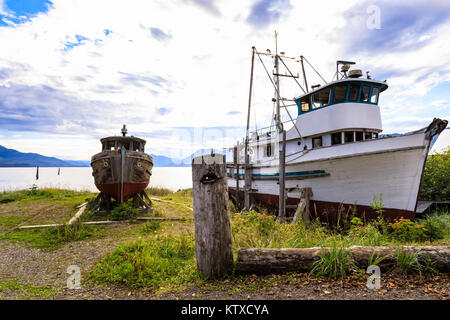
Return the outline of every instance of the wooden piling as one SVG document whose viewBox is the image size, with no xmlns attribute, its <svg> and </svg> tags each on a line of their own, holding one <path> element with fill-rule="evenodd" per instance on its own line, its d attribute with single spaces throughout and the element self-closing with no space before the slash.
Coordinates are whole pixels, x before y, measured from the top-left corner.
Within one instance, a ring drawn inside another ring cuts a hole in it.
<svg viewBox="0 0 450 320">
<path fill-rule="evenodd" d="M 209 278 L 219 278 L 224 276 L 231 271 L 233 264 L 233 258 L 231 244 L 231 230 L 228 203 L 228 196 L 226 178 L 226 169 L 225 156 L 218 154 L 212 154 L 210 155 L 205 155 L 194 158 L 192 164 L 193 196 L 195 235 L 197 266 L 198 270 L 205 276 Z"/>
<path fill-rule="evenodd" d="M 284 221 L 286 214 L 286 210 L 285 205 L 286 201 L 285 196 L 285 163 L 286 141 L 286 132 L 284 129 L 281 133 L 281 137 L 279 153 L 279 213 L 278 218 L 280 222 Z"/>
<path fill-rule="evenodd" d="M 240 176 L 239 169 L 238 152 L 239 140 L 234 148 L 233 157 L 234 166 L 234 170 L 236 181 L 236 205 L 238 209 L 240 207 L 239 200 L 239 182 Z"/>
</svg>

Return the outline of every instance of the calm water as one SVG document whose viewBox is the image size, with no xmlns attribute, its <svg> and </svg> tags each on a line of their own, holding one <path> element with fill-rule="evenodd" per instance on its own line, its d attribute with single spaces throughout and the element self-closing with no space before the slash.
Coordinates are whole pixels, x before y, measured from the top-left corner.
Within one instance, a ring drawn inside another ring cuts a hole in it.
<svg viewBox="0 0 450 320">
<path fill-rule="evenodd" d="M 65 189 L 98 191 L 95 186 L 91 167 L 85 167 L 80 168 L 70 167 L 65 167 L 60 169 L 60 175 L 58 175 L 58 168 L 53 167 L 49 168 L 39 168 L 39 179 L 36 181 L 36 168 L 0 168 L 0 191 L 5 191 L 29 188 L 34 184 L 40 187 L 48 187 Z M 157 187 L 163 187 L 171 189 L 175 191 L 179 189 L 188 188 L 192 187 L 191 167 L 153 167 L 150 182 L 150 186 Z"/>
</svg>

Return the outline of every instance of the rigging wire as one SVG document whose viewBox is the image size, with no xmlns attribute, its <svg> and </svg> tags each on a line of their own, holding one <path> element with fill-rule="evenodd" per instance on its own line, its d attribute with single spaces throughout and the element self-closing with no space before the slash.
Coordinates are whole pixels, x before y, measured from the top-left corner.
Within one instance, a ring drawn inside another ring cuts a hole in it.
<svg viewBox="0 0 450 320">
<path fill-rule="evenodd" d="M 316 73 L 325 83 L 326 85 L 327 83 L 327 82 L 320 74 L 311 64 L 306 58 L 307 57 L 303 57 L 304 59 Z"/>
<path fill-rule="evenodd" d="M 256 52 L 260 61 L 263 66 L 265 71 L 275 89 L 278 96 L 280 99 L 280 95 L 278 90 L 269 74 L 267 69 L 262 60 L 257 50 Z M 303 143 L 304 144 L 305 144 L 304 140 L 295 124 L 295 123 L 290 114 L 283 100 L 279 99 L 282 103 L 289 116 L 291 121 L 294 125 L 294 127 L 296 130 L 299 136 L 299 137 Z"/>
<path fill-rule="evenodd" d="M 285 63 L 281 58 L 280 56 L 279 58 L 280 60 L 288 71 L 297 84 L 302 90 L 305 94 L 307 93 L 304 89 L 296 79 L 290 70 Z"/>
</svg>

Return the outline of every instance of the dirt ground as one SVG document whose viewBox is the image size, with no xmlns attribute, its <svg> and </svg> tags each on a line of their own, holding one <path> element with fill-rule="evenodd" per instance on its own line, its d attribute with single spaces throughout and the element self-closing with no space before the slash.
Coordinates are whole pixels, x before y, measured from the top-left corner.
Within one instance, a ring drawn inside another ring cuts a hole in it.
<svg viewBox="0 0 450 320">
<path fill-rule="evenodd" d="M 282 299 L 305 300 L 358 300 L 362 299 L 379 300 L 426 300 L 430 299 L 449 300 L 450 278 L 449 274 L 441 274 L 435 277 L 411 275 L 395 275 L 389 274 L 381 277 L 381 288 L 377 290 L 369 290 L 366 285 L 366 278 L 356 277 L 347 277 L 340 281 L 330 282 L 311 278 L 306 274 L 293 274 L 286 276 L 279 275 L 265 276 L 248 276 L 238 283 L 228 280 L 217 282 L 208 283 L 200 287 L 187 287 L 175 292 L 168 292 L 156 294 L 145 289 L 133 290 L 118 286 L 98 286 L 83 282 L 83 273 L 89 271 L 100 258 L 115 247 L 116 243 L 108 239 L 100 239 L 89 243 L 84 241 L 69 244 L 60 249 L 50 252 L 34 248 L 28 248 L 21 244 L 0 242 L 0 277 L 2 281 L 20 279 L 20 283 L 27 284 L 26 288 L 0 290 L 0 299 L 121 299 L 228 299 L 237 300 L 262 299 L 277 300 Z M 66 282 L 69 275 L 65 271 L 69 265 L 78 265 L 82 272 L 81 289 L 67 289 Z M 34 295 L 29 293 L 36 287 L 43 288 L 54 288 L 56 291 L 42 295 L 38 293 Z"/>
<path fill-rule="evenodd" d="M 115 235 L 87 241 L 72 242 L 52 251 L 48 251 L 32 247 L 25 243 L 0 240 L 0 299 L 59 299 L 63 300 L 82 299 L 120 300 L 135 299 L 168 299 L 172 300 L 201 299 L 250 300 L 254 299 L 281 300 L 289 299 L 296 300 L 359 300 L 363 299 L 378 300 L 449 300 L 450 274 L 441 274 L 435 277 L 412 275 L 398 275 L 388 274 L 381 277 L 381 289 L 371 290 L 366 287 L 367 276 L 350 276 L 338 281 L 331 282 L 312 278 L 305 274 L 298 274 L 259 276 L 251 275 L 232 280 L 209 282 L 198 287 L 189 286 L 173 291 L 161 289 L 158 294 L 144 288 L 133 290 L 124 287 L 109 285 L 95 285 L 83 280 L 83 276 L 88 274 L 98 260 L 110 252 L 119 244 L 136 238 L 132 231 L 136 224 L 120 224 L 108 226 L 108 234 Z M 81 289 L 67 289 L 67 268 L 71 265 L 78 265 L 81 271 Z M 38 220 L 37 216 L 28 220 L 47 221 L 43 217 Z M 172 205 L 167 205 L 166 210 L 170 213 Z M 70 212 L 64 212 L 65 220 Z M 5 226 L 5 231 L 12 226 Z M 17 222 L 23 225 L 23 220 Z"/>
</svg>

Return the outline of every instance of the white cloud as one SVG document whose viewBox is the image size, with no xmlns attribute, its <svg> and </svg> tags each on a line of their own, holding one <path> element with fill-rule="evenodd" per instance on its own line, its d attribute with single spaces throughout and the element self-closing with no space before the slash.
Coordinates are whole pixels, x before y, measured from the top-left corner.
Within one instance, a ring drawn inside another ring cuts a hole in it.
<svg viewBox="0 0 450 320">
<path fill-rule="evenodd" d="M 349 24 L 343 13 L 358 2 L 314 1 L 300 4 L 293 1 L 291 10 L 286 13 L 281 21 L 263 29 L 255 29 L 245 21 L 255 0 L 239 1 L 239 5 L 225 1 L 216 1 L 213 11 L 192 2 L 171 0 L 159 1 L 100 1 L 54 0 L 51 10 L 15 27 L 0 27 L 0 42 L 9 44 L 0 53 L 0 70 L 9 70 L 9 77 L 0 77 L 0 86 L 48 86 L 74 99 L 69 116 L 53 126 L 56 133 L 72 135 L 77 132 L 91 139 L 86 149 L 80 141 L 70 141 L 75 150 L 72 158 L 88 159 L 99 136 L 117 132 L 123 123 L 127 124 L 130 132 L 140 132 L 149 137 L 148 147 L 162 153 L 168 150 L 168 138 L 157 138 L 151 135 L 175 127 L 245 126 L 248 95 L 251 45 L 255 45 L 261 51 L 274 48 L 273 29 L 279 31 L 279 48 L 289 56 L 305 55 L 329 81 L 335 69 L 335 61 L 341 58 L 342 50 L 341 35 L 335 31 Z M 389 52 L 358 56 L 362 67 L 370 67 L 373 74 L 377 73 L 376 67 L 385 70 L 393 69 L 401 72 L 389 80 L 390 88 L 386 94 L 387 108 L 382 108 L 383 116 L 394 122 L 401 122 L 399 104 L 415 96 L 424 95 L 437 84 L 450 78 L 448 53 L 450 49 L 447 36 L 450 26 L 446 25 L 437 32 L 429 32 L 420 39 L 428 44 L 417 50 L 399 53 Z M 264 71 L 256 60 L 255 71 L 254 104 L 258 126 L 269 125 L 271 116 L 273 90 Z M 63 146 L 64 137 L 55 138 L 48 136 L 49 142 L 19 141 L 26 150 L 35 147 L 34 151 L 50 155 L 70 156 L 70 146 Z M 213 142 L 184 144 L 172 138 L 170 146 L 186 153 Z M 156 40 L 152 35 L 151 28 L 158 28 L 171 37 Z M 291 98 L 300 91 L 295 87 L 283 88 L 282 95 Z M 322 82 L 309 68 L 309 85 Z M 171 109 L 169 113 L 162 115 L 157 112 L 161 108 Z M 60 107 L 56 99 L 54 103 L 55 117 Z M 228 115 L 231 110 L 242 111 L 241 115 Z M 226 144 L 235 142 L 235 136 L 226 138 Z M 409 126 L 404 124 L 398 131 L 409 131 Z M 85 112 L 86 106 L 92 109 L 91 117 Z M 88 38 L 80 41 L 77 35 Z M 2 139 L 0 143 L 7 143 L 9 139 Z M 323 35 L 333 35 L 331 40 Z M 71 48 L 66 45 L 79 43 Z M 53 139 L 58 147 L 54 149 Z M 107 36 L 105 30 L 111 31 Z"/>
</svg>

